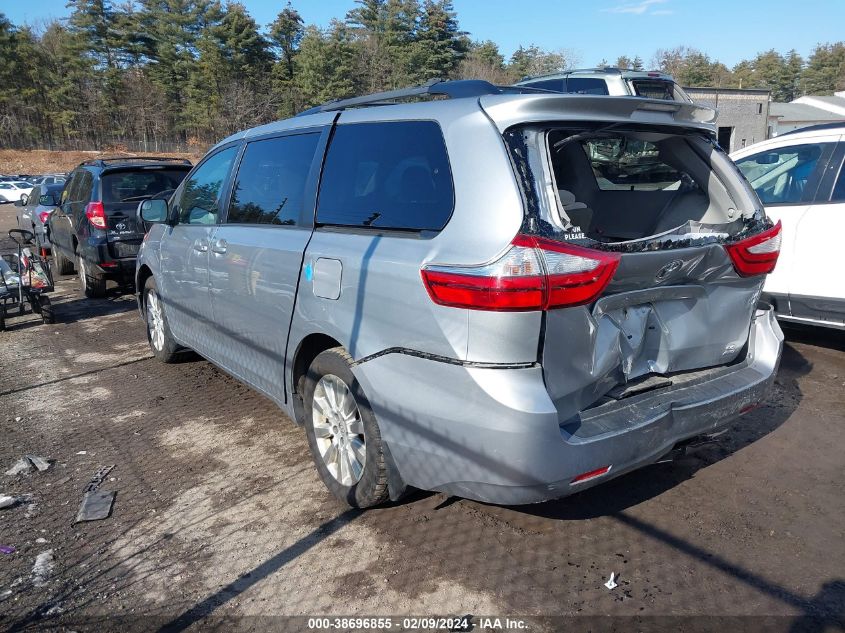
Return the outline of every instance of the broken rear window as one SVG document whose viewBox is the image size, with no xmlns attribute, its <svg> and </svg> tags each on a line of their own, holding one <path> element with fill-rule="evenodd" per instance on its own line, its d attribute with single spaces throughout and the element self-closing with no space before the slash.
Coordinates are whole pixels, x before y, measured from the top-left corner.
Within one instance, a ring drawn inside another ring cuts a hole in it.
<svg viewBox="0 0 845 633">
<path fill-rule="evenodd" d="M 687 234 L 690 222 L 706 231 L 725 235 L 736 229 L 737 207 L 720 176 L 713 171 L 711 154 L 720 151 L 699 134 L 647 131 L 552 129 L 545 134 L 552 182 L 548 215 L 544 217 L 551 225 L 599 242 L 612 243 L 648 239 L 660 235 Z"/>
</svg>

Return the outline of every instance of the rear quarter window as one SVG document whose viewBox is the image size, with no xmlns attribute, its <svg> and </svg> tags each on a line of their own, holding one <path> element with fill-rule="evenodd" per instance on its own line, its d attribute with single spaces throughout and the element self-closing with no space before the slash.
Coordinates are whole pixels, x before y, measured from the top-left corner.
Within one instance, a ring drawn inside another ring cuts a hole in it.
<svg viewBox="0 0 845 633">
<path fill-rule="evenodd" d="M 447 224 L 454 206 L 453 184 L 446 148 L 439 125 L 430 121 L 389 122 L 342 124 L 336 128 L 326 159 L 320 191 L 316 222 L 327 225 L 408 230 L 440 230 Z"/>
</svg>

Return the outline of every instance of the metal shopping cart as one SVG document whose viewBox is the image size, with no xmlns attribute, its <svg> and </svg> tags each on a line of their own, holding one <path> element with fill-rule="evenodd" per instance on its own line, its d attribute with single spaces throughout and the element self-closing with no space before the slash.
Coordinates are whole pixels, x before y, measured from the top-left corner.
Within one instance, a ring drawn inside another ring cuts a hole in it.
<svg viewBox="0 0 845 633">
<path fill-rule="evenodd" d="M 8 236 L 18 245 L 17 252 L 0 255 L 0 325 L 0 331 L 5 330 L 5 320 L 7 315 L 15 311 L 19 314 L 24 314 L 27 301 L 31 307 L 32 312 L 40 315 L 44 323 L 55 323 L 55 317 L 52 305 L 47 293 L 54 291 L 54 283 L 50 269 L 46 260 L 32 251 L 28 246 L 35 243 L 35 235 L 31 231 L 20 229 L 11 229 Z"/>
</svg>

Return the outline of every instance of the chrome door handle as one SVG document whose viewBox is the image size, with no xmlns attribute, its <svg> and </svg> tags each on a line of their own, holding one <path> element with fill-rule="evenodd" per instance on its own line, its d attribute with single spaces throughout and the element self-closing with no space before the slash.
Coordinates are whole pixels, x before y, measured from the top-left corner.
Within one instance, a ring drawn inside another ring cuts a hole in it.
<svg viewBox="0 0 845 633">
<path fill-rule="evenodd" d="M 225 254 L 227 250 L 228 242 L 224 239 L 217 239 L 212 245 L 211 249 L 213 253 L 220 254 Z"/>
<path fill-rule="evenodd" d="M 201 253 L 204 253 L 208 251 L 208 242 L 198 240 L 194 242 L 193 247 L 194 250 Z"/>
</svg>

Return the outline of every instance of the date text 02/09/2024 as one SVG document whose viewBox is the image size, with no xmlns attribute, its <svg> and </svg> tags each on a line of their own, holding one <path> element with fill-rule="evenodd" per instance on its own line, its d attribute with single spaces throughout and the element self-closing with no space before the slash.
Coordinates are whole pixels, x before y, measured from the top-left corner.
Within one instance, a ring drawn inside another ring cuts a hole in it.
<svg viewBox="0 0 845 633">
<path fill-rule="evenodd" d="M 481 617 L 469 615 L 464 616 L 442 617 L 427 616 L 417 617 L 412 616 L 398 617 L 313 617 L 308 619 L 308 630 L 372 630 L 431 631 L 445 631 L 456 632 L 471 631 L 477 626 L 485 630 L 525 630 L 528 626 L 524 620 L 498 617 Z"/>
</svg>

